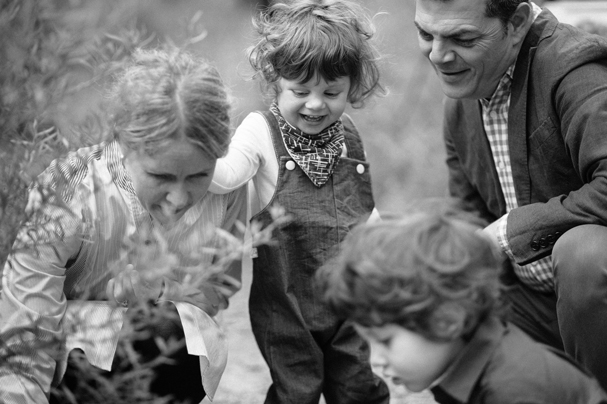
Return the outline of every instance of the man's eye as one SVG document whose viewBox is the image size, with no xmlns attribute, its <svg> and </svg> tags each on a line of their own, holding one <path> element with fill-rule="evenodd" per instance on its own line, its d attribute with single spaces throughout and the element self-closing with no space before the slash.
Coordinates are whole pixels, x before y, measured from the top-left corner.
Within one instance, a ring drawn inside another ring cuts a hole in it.
<svg viewBox="0 0 607 404">
<path fill-rule="evenodd" d="M 466 47 L 470 47 L 474 45 L 476 41 L 476 38 L 471 38 L 473 39 L 455 39 L 455 42 L 460 45 Z"/>
<path fill-rule="evenodd" d="M 433 39 L 433 36 L 430 34 L 422 30 L 418 30 L 418 34 L 422 40 L 429 41 Z"/>
</svg>

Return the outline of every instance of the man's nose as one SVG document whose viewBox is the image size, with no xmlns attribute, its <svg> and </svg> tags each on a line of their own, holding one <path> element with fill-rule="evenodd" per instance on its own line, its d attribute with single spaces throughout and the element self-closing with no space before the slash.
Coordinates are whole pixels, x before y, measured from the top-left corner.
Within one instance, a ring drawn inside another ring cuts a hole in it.
<svg viewBox="0 0 607 404">
<path fill-rule="evenodd" d="M 449 45 L 449 44 L 444 41 L 440 40 L 434 40 L 432 43 L 431 52 L 430 50 L 429 59 L 433 64 L 438 65 L 454 61 L 455 59 L 455 54 Z"/>
</svg>

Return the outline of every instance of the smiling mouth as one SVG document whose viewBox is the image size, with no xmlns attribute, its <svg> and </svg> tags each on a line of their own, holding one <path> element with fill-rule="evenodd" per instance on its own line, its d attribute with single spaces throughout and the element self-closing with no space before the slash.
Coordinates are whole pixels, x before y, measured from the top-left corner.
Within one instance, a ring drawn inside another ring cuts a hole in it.
<svg viewBox="0 0 607 404">
<path fill-rule="evenodd" d="M 460 70 L 462 71 L 455 71 L 449 72 L 441 71 L 441 74 L 448 76 L 453 76 L 461 74 L 465 72 L 465 70 Z"/>
<path fill-rule="evenodd" d="M 300 114 L 303 119 L 308 122 L 315 123 L 317 123 L 323 120 L 324 116 L 325 115 L 316 116 L 318 115 L 310 115 Z"/>
</svg>

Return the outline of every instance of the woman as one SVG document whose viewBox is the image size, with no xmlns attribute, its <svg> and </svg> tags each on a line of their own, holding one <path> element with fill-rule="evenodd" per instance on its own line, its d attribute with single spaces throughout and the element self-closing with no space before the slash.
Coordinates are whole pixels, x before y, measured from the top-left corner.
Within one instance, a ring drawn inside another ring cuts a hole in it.
<svg viewBox="0 0 607 404">
<path fill-rule="evenodd" d="M 213 249 L 219 242 L 214 227 L 232 230 L 237 220 L 244 218 L 245 189 L 225 195 L 207 193 L 218 158 L 225 154 L 230 140 L 229 105 L 225 88 L 216 70 L 186 54 L 139 50 L 114 87 L 112 123 L 113 141 L 79 150 L 51 164 L 32 189 L 28 206 L 34 213 L 23 228 L 4 269 L 0 302 L 0 357 L 6 357 L 5 365 L 0 367 L 0 402 L 47 402 L 52 381 L 61 380 L 71 348 L 81 348 L 91 364 L 106 370 L 111 368 L 127 308 L 138 302 L 173 302 L 181 320 L 149 329 L 148 341 L 138 342 L 141 353 L 146 356 L 158 333 L 166 337 L 185 334 L 187 346 L 171 358 L 178 362 L 168 370 L 158 367 L 150 391 L 162 396 L 170 394 L 183 401 L 197 403 L 207 394 L 212 397 L 225 365 L 225 341 L 215 321 L 210 317 L 227 306 L 227 301 L 240 287 L 239 266 L 228 275 L 221 271 L 206 275 L 204 283 L 199 276 L 212 267 Z M 166 375 L 174 376 L 167 384 Z"/>
</svg>

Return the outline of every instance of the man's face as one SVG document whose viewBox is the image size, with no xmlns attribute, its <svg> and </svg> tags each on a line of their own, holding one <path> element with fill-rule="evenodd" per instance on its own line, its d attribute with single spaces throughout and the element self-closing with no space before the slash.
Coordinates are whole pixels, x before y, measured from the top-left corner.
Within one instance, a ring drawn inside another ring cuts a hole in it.
<svg viewBox="0 0 607 404">
<path fill-rule="evenodd" d="M 418 30 L 418 41 L 423 54 L 429 59 L 437 74 L 444 92 L 448 97 L 458 99 L 471 99 L 490 98 L 497 87 L 499 81 L 510 65 L 516 60 L 518 49 L 518 39 L 514 35 L 510 22 L 506 33 L 503 23 L 497 18 L 489 18 L 485 16 L 486 0 L 416 0 L 415 24 Z"/>
</svg>

